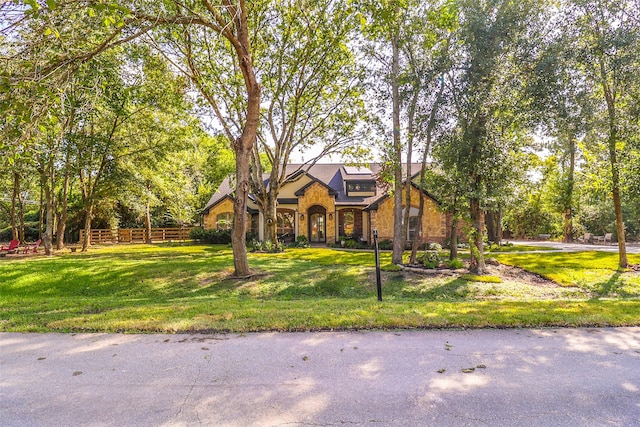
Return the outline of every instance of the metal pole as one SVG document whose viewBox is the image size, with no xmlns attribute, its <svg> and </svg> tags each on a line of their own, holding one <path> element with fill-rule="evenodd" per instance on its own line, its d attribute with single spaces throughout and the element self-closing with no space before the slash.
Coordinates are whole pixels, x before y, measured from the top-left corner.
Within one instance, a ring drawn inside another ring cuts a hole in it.
<svg viewBox="0 0 640 427">
<path fill-rule="evenodd" d="M 377 291 L 378 301 L 382 301 L 381 273 L 380 266 L 379 250 L 378 239 L 378 234 L 377 229 L 373 231 L 374 240 L 375 254 L 376 273 Z"/>
</svg>

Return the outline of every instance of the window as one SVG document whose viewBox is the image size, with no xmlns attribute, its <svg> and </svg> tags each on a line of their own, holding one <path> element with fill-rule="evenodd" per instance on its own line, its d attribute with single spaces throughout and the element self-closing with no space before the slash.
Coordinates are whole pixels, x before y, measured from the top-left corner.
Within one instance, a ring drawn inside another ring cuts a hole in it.
<svg viewBox="0 0 640 427">
<path fill-rule="evenodd" d="M 233 221 L 233 213 L 231 212 L 226 212 L 224 213 L 218 214 L 216 218 L 217 229 L 222 230 L 227 230 L 231 229 Z"/>
<path fill-rule="evenodd" d="M 357 193 L 354 195 L 375 195 L 376 188 L 375 181 L 348 181 L 346 184 L 347 195 L 352 195 L 350 194 Z"/>
</svg>

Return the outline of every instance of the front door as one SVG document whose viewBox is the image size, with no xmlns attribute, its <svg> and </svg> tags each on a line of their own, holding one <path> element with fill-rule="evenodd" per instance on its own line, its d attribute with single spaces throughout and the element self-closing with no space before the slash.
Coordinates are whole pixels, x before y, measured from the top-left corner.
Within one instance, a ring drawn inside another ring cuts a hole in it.
<svg viewBox="0 0 640 427">
<path fill-rule="evenodd" d="M 325 215 L 322 213 L 313 213 L 310 217 L 310 222 L 309 226 L 310 228 L 309 233 L 311 242 L 325 242 L 325 232 L 326 234 L 325 225 Z"/>
</svg>

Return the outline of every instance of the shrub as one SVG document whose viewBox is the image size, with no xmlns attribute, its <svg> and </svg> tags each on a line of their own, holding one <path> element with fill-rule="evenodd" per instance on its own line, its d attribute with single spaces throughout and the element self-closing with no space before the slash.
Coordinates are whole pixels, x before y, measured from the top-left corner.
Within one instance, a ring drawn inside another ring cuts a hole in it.
<svg viewBox="0 0 640 427">
<path fill-rule="evenodd" d="M 28 242 L 36 241 L 39 237 L 39 233 L 38 228 L 39 224 L 37 222 L 33 223 L 25 223 L 25 227 L 24 231 L 25 233 L 24 240 Z M 12 240 L 12 230 L 10 226 L 0 230 L 0 241 L 5 242 Z"/>
<path fill-rule="evenodd" d="M 380 241 L 378 244 L 379 249 L 385 250 L 389 250 L 393 249 L 393 241 L 388 239 L 387 239 Z"/>
<path fill-rule="evenodd" d="M 249 246 L 252 252 L 256 252 L 277 253 L 284 251 L 284 247 L 282 243 L 278 241 L 274 242 L 267 240 L 261 242 L 254 240 L 250 242 Z"/>
<path fill-rule="evenodd" d="M 434 242 L 435 243 L 429 243 L 428 248 L 429 250 L 434 251 L 441 251 L 443 246 L 438 243 Z"/>
<path fill-rule="evenodd" d="M 202 227 L 195 227 L 190 230 L 189 235 L 190 238 L 195 241 L 204 241 L 204 237 L 205 231 Z"/>
<path fill-rule="evenodd" d="M 418 254 L 417 259 L 418 263 L 422 264 L 427 268 L 435 268 L 439 266 L 441 261 L 439 255 L 437 251 L 426 251 Z"/>
<path fill-rule="evenodd" d="M 296 241 L 289 244 L 288 247 L 295 248 L 307 248 L 311 247 L 306 236 L 304 235 L 299 235 L 296 239 Z"/>
<path fill-rule="evenodd" d="M 224 230 L 206 229 L 206 230 L 201 227 L 195 227 L 189 232 L 189 237 L 194 240 L 199 241 L 206 243 L 213 244 L 227 244 L 231 243 L 231 230 Z"/>
<path fill-rule="evenodd" d="M 450 260 L 446 262 L 447 266 L 452 269 L 459 269 L 464 268 L 465 264 L 464 263 L 461 259 L 457 258 L 452 259 L 454 260 Z"/>
</svg>

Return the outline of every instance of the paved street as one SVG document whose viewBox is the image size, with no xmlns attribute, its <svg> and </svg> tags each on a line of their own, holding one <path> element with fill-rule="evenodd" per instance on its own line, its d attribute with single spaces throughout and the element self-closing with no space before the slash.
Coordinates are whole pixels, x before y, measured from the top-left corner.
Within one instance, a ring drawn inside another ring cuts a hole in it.
<svg viewBox="0 0 640 427">
<path fill-rule="evenodd" d="M 640 328 L 604 328 L 600 329 L 569 329 L 284 333 L 205 335 L 22 334 L 0 333 L 0 424 L 4 426 L 195 426 L 199 425 L 242 426 L 362 425 L 389 426 L 636 426 L 640 419 Z"/>
<path fill-rule="evenodd" d="M 591 244 L 567 243 L 548 241 L 518 241 L 504 240 L 509 241 L 517 245 L 530 245 L 548 247 L 558 251 L 567 251 L 571 252 L 586 251 L 595 251 L 618 252 L 618 248 L 617 243 L 609 244 Z M 627 253 L 634 254 L 640 254 L 640 245 L 636 243 L 626 243 L 626 249 Z"/>
</svg>

